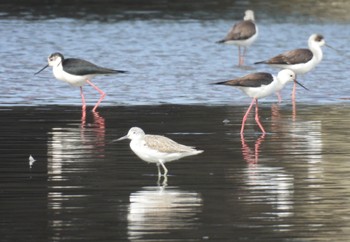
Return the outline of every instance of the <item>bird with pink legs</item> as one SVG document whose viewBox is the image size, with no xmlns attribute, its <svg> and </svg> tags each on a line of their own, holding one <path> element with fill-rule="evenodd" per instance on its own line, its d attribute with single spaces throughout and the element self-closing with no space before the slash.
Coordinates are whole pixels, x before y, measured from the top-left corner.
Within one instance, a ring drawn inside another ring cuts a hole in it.
<svg viewBox="0 0 350 242">
<path fill-rule="evenodd" d="M 322 46 L 326 46 L 330 48 L 335 50 L 334 48 L 326 44 L 325 40 L 323 36 L 319 34 L 312 34 L 308 40 L 308 48 L 301 48 L 288 51 L 285 52 L 263 61 L 256 62 L 253 64 L 267 64 L 273 67 L 284 69 L 289 69 L 293 71 L 296 75 L 303 74 L 307 73 L 313 69 L 321 62 L 323 57 Z M 294 84 L 292 94 L 292 100 L 295 101 L 296 91 L 296 84 Z M 279 94 L 277 94 L 280 102 L 281 98 Z"/>
<path fill-rule="evenodd" d="M 247 95 L 253 99 L 248 109 L 243 118 L 242 123 L 240 134 L 242 135 L 244 132 L 244 128 L 249 114 L 254 104 L 255 106 L 255 120 L 264 135 L 266 132 L 263 126 L 260 121 L 258 110 L 258 99 L 268 96 L 279 91 L 289 82 L 293 82 L 301 86 L 307 90 L 309 90 L 296 80 L 296 76 L 293 70 L 285 69 L 280 71 L 277 76 L 264 72 L 251 73 L 242 77 L 226 81 L 214 83 L 214 84 L 232 86 L 237 88 L 241 90 Z"/>
<path fill-rule="evenodd" d="M 123 73 L 127 73 L 127 71 L 117 70 L 101 67 L 94 64 L 85 60 L 74 58 L 69 58 L 65 59 L 61 53 L 56 52 L 52 54 L 48 57 L 48 64 L 35 74 L 35 75 L 39 73 L 45 69 L 50 66 L 53 68 L 53 74 L 56 79 L 64 81 L 74 86 L 80 87 L 80 91 L 82 102 L 82 108 L 84 112 L 86 108 L 86 104 L 84 95 L 83 90 L 83 86 L 86 82 L 101 94 L 99 99 L 92 110 L 94 112 L 105 97 L 106 93 L 99 88 L 93 83 L 92 84 L 91 79 L 97 75 L 105 75 Z"/>
<path fill-rule="evenodd" d="M 247 48 L 255 42 L 258 36 L 258 28 L 255 22 L 254 12 L 251 10 L 246 10 L 243 20 L 237 23 L 231 28 L 227 34 L 224 39 L 216 42 L 230 45 L 234 45 L 238 46 L 238 53 L 239 51 L 238 57 L 239 59 L 238 66 L 244 66 L 244 58 L 247 52 Z M 242 48 L 244 50 L 241 50 L 241 46 Z"/>
</svg>

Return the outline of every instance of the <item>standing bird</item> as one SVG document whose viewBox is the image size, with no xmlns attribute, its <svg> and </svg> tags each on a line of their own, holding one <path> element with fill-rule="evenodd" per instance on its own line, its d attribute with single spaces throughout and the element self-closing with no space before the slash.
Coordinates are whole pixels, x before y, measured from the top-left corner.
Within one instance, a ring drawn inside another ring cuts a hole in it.
<svg viewBox="0 0 350 242">
<path fill-rule="evenodd" d="M 161 173 L 160 166 L 162 166 L 164 170 L 163 176 L 166 177 L 168 171 L 164 163 L 179 159 L 188 156 L 200 154 L 204 150 L 197 150 L 193 147 L 183 145 L 176 142 L 166 137 L 158 135 L 150 135 L 146 134 L 142 129 L 137 127 L 132 127 L 129 131 L 127 135 L 120 138 L 115 141 L 127 139 L 131 139 L 130 147 L 135 154 L 140 158 L 145 161 L 149 163 L 156 163 L 158 168 L 158 174 L 159 178 L 162 174 Z"/>
<path fill-rule="evenodd" d="M 269 73 L 261 72 L 249 74 L 245 76 L 235 79 L 222 82 L 215 83 L 213 84 L 233 86 L 241 90 L 247 95 L 253 99 L 248 109 L 243 118 L 242 123 L 240 135 L 244 134 L 244 128 L 246 120 L 251 109 L 254 103 L 256 108 L 255 111 L 255 119 L 257 123 L 263 134 L 266 134 L 266 132 L 259 120 L 258 107 L 258 99 L 271 95 L 271 94 L 281 90 L 288 82 L 294 82 L 301 86 L 307 90 L 309 90 L 301 84 L 296 80 L 296 76 L 294 72 L 288 69 L 284 69 L 278 73 L 277 77 Z"/>
<path fill-rule="evenodd" d="M 319 34 L 312 34 L 308 40 L 308 45 L 309 49 L 304 48 L 302 49 L 296 49 L 282 53 L 267 60 L 254 63 L 255 64 L 266 64 L 283 69 L 289 69 L 293 71 L 297 74 L 304 74 L 310 71 L 317 65 L 320 63 L 323 57 L 323 53 L 321 47 L 326 44 L 323 36 Z M 293 89 L 292 95 L 292 99 L 295 100 L 296 84 L 294 84 Z"/>
<path fill-rule="evenodd" d="M 106 95 L 104 92 L 91 82 L 92 78 L 97 75 L 102 75 L 122 73 L 126 73 L 126 71 L 110 69 L 98 66 L 85 60 L 73 58 L 64 59 L 66 58 L 60 53 L 57 52 L 52 54 L 48 57 L 48 64 L 34 75 L 38 74 L 49 66 L 53 67 L 53 73 L 56 79 L 64 81 L 74 86 L 80 87 L 81 96 L 82 100 L 82 106 L 84 111 L 86 107 L 85 98 L 83 92 L 82 86 L 86 83 L 90 85 L 101 94 L 100 98 L 94 107 L 92 111 L 96 111 L 97 108 Z"/>
<path fill-rule="evenodd" d="M 239 54 L 239 64 L 237 65 L 242 66 L 244 63 L 244 57 L 246 53 L 248 47 L 255 42 L 258 36 L 258 28 L 255 22 L 254 13 L 252 10 L 247 10 L 246 9 L 245 14 L 243 21 L 237 23 L 230 29 L 228 33 L 224 39 L 217 42 L 217 43 L 232 44 L 236 45 L 238 46 Z M 244 49 L 242 54 L 241 47 L 245 48 Z"/>
</svg>

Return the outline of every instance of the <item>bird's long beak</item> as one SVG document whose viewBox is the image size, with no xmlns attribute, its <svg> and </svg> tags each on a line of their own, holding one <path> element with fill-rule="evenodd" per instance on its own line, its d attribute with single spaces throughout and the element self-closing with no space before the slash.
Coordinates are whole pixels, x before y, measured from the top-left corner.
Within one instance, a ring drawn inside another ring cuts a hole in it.
<svg viewBox="0 0 350 242">
<path fill-rule="evenodd" d="M 340 54 L 341 54 L 343 53 L 339 50 L 327 44 L 325 44 L 325 46 L 335 51 Z"/>
<path fill-rule="evenodd" d="M 33 74 L 36 75 L 38 74 L 48 67 L 50 66 L 48 65 L 46 65 L 46 66 L 42 68 L 42 69 L 35 73 Z"/>
<path fill-rule="evenodd" d="M 296 80 L 294 80 L 295 83 L 302 87 L 306 90 L 309 91 L 309 89 L 307 88 L 299 82 Z"/>
<path fill-rule="evenodd" d="M 126 135 L 124 136 L 119 138 L 111 141 L 111 143 L 116 142 L 122 140 L 128 139 L 128 135 Z"/>
</svg>

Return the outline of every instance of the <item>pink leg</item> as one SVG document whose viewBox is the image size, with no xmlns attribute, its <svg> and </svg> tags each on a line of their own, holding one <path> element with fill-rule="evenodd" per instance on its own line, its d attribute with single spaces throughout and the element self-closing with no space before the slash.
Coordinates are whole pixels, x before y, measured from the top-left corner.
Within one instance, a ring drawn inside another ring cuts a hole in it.
<svg viewBox="0 0 350 242">
<path fill-rule="evenodd" d="M 247 111 L 244 116 L 242 121 L 242 125 L 240 134 L 242 135 L 244 133 L 244 129 L 245 123 L 247 119 L 249 112 L 250 112 L 253 105 L 255 103 L 256 99 L 254 98 L 251 103 Z"/>
<path fill-rule="evenodd" d="M 86 110 L 84 107 L 82 110 L 81 125 L 81 127 L 84 128 L 86 123 Z"/>
<path fill-rule="evenodd" d="M 244 64 L 244 60 L 247 50 L 247 48 L 246 47 L 242 47 L 244 48 L 243 53 L 241 58 L 241 62 L 240 65 L 243 66 Z"/>
<path fill-rule="evenodd" d="M 296 91 L 296 83 L 294 82 L 292 94 L 292 100 L 295 101 Z"/>
<path fill-rule="evenodd" d="M 276 91 L 276 94 L 278 98 L 278 103 L 281 103 L 282 102 L 282 98 L 279 90 L 277 93 Z"/>
<path fill-rule="evenodd" d="M 292 100 L 292 120 L 295 121 L 296 121 L 296 105 L 295 100 Z"/>
<path fill-rule="evenodd" d="M 258 161 L 259 155 L 260 146 L 264 139 L 265 135 L 266 134 L 262 134 L 258 139 L 255 144 L 255 162 L 257 165 Z"/>
<path fill-rule="evenodd" d="M 104 92 L 91 82 L 92 81 L 87 80 L 87 83 L 90 85 L 101 94 L 101 97 L 100 98 L 94 107 L 92 111 L 95 112 L 97 108 L 101 102 L 105 97 L 106 96 L 105 92 Z"/>
<path fill-rule="evenodd" d="M 83 93 L 83 89 L 81 85 L 80 90 L 82 102 L 82 109 L 85 110 L 86 108 L 85 98 Z"/>
<path fill-rule="evenodd" d="M 238 66 L 241 66 L 241 49 L 239 45 L 238 48 L 238 58 L 239 56 Z"/>
<path fill-rule="evenodd" d="M 266 132 L 263 127 L 261 123 L 260 123 L 258 111 L 258 101 L 256 98 L 256 106 L 255 115 L 255 119 L 257 123 L 261 130 L 262 130 L 263 134 L 266 134 Z"/>
</svg>

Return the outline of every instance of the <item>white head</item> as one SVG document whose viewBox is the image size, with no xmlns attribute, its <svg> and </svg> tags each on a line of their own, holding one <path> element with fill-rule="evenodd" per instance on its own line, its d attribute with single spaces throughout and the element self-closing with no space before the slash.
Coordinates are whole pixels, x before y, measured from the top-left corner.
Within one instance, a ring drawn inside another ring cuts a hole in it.
<svg viewBox="0 0 350 242">
<path fill-rule="evenodd" d="M 61 64 L 64 59 L 63 55 L 57 52 L 52 54 L 48 57 L 48 65 L 53 67 L 55 66 L 59 66 L 57 65 Z"/>
<path fill-rule="evenodd" d="M 246 10 L 245 13 L 245 15 L 243 19 L 246 21 L 249 20 L 255 21 L 254 14 L 255 13 L 251 10 Z"/>
<path fill-rule="evenodd" d="M 309 37 L 308 42 L 309 48 L 311 48 L 311 46 L 316 45 L 321 46 L 325 45 L 325 40 L 323 36 L 319 34 L 313 34 Z"/>
<path fill-rule="evenodd" d="M 38 74 L 45 69 L 50 66 L 52 67 L 56 67 L 61 64 L 64 59 L 63 55 L 60 53 L 57 52 L 52 54 L 48 57 L 48 65 L 47 65 L 44 67 L 39 71 L 35 73 L 35 75 Z"/>
<path fill-rule="evenodd" d="M 278 74 L 277 78 L 280 83 L 281 83 L 282 87 L 289 82 L 294 82 L 305 89 L 308 90 L 308 89 L 296 80 L 296 75 L 292 70 L 286 69 L 282 69 Z"/>
<path fill-rule="evenodd" d="M 117 141 L 127 139 L 134 140 L 132 139 L 142 138 L 145 134 L 145 133 L 141 128 L 135 127 L 133 127 L 129 130 L 127 135 L 120 138 L 115 141 Z"/>
<path fill-rule="evenodd" d="M 291 70 L 287 69 L 284 69 L 279 72 L 277 77 L 280 83 L 282 83 L 284 85 L 289 82 L 291 82 L 295 81 L 296 77 L 295 73 Z"/>
</svg>

